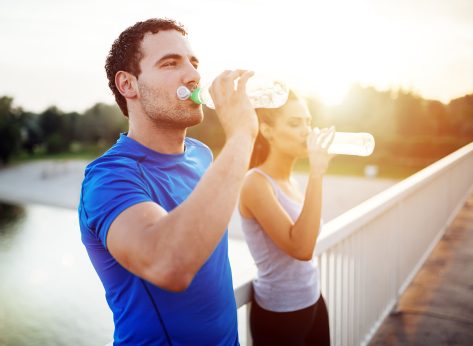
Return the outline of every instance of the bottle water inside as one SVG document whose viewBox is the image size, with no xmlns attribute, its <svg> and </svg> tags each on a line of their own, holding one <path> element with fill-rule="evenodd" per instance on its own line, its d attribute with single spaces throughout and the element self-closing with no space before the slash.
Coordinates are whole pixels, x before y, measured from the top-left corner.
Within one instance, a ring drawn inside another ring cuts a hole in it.
<svg viewBox="0 0 473 346">
<path fill-rule="evenodd" d="M 254 108 L 278 108 L 285 104 L 287 100 L 289 91 L 287 86 L 282 81 L 266 79 L 265 78 L 252 76 L 248 81 L 246 87 L 246 93 L 251 103 Z M 216 108 L 209 92 L 208 87 L 199 87 L 191 92 L 186 86 L 180 86 L 177 90 L 177 95 L 180 100 L 186 100 L 190 98 L 193 101 L 198 104 L 203 104 L 210 108 Z"/>
<path fill-rule="evenodd" d="M 333 141 L 328 149 L 328 153 L 332 154 L 345 155 L 367 156 L 371 155 L 374 150 L 375 144 L 374 138 L 371 134 L 363 132 L 335 132 L 335 135 Z"/>
</svg>

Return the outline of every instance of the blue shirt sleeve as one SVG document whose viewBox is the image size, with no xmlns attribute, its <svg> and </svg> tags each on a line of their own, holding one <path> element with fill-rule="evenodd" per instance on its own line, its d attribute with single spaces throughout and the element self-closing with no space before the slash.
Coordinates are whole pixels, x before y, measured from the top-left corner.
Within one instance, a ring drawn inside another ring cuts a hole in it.
<svg viewBox="0 0 473 346">
<path fill-rule="evenodd" d="M 107 247 L 106 240 L 110 226 L 117 216 L 126 209 L 135 204 L 143 202 L 152 201 L 148 187 L 140 175 L 140 171 L 136 164 L 128 165 L 124 163 L 108 162 L 95 165 L 86 173 L 82 190 L 82 205 L 86 219 L 86 223 L 88 228 L 99 237 L 101 242 L 105 248 Z"/>
</svg>

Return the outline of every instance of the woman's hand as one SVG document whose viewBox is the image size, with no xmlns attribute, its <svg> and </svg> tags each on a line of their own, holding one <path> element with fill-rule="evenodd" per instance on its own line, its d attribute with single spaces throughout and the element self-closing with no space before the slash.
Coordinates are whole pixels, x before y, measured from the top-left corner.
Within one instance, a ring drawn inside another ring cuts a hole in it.
<svg viewBox="0 0 473 346">
<path fill-rule="evenodd" d="M 308 155 L 310 166 L 310 176 L 322 176 L 326 171 L 328 167 L 330 160 L 335 156 L 328 153 L 328 149 L 332 142 L 334 138 L 335 134 L 335 130 L 334 126 L 329 128 L 325 128 L 321 130 L 318 128 L 314 128 L 309 135 L 307 141 Z"/>
</svg>

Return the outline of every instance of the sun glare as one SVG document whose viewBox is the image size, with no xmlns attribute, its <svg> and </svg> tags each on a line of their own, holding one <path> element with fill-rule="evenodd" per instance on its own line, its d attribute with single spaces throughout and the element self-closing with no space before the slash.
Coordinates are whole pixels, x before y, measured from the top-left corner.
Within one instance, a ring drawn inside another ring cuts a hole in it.
<svg viewBox="0 0 473 346">
<path fill-rule="evenodd" d="M 315 90 L 315 95 L 324 105 L 329 106 L 335 106 L 341 104 L 350 86 L 347 82 L 344 86 L 340 83 L 332 83 L 328 80 L 324 88 L 320 90 Z"/>
</svg>

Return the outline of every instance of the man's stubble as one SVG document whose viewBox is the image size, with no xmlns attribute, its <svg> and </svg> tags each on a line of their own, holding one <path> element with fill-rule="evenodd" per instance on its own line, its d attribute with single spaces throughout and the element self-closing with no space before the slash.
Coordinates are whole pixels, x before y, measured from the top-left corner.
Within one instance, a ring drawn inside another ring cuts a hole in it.
<svg viewBox="0 0 473 346">
<path fill-rule="evenodd" d="M 180 101 L 175 98 L 171 98 L 165 93 L 147 86 L 142 83 L 138 83 L 138 87 L 140 95 L 140 102 L 145 113 L 155 126 L 160 128 L 179 129 L 184 129 L 201 123 L 203 119 L 203 113 L 201 107 L 195 106 L 196 107 L 189 106 L 188 101 Z"/>
</svg>

